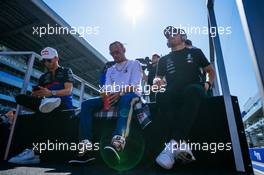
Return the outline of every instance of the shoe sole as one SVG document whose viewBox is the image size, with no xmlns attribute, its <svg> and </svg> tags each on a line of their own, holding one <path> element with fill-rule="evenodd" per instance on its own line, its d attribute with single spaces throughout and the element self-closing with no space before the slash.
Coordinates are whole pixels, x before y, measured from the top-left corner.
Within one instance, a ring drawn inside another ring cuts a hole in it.
<svg viewBox="0 0 264 175">
<path fill-rule="evenodd" d="M 109 163 L 110 161 L 114 166 L 120 163 L 120 157 L 118 153 L 114 148 L 110 146 L 107 146 L 105 147 L 104 148 L 105 157 Z"/>
<path fill-rule="evenodd" d="M 83 161 L 77 160 L 70 160 L 68 163 L 72 165 L 85 164 L 92 161 L 96 160 L 96 158 L 91 158 Z"/>
<path fill-rule="evenodd" d="M 48 113 L 52 111 L 58 107 L 58 105 L 59 107 L 61 103 L 61 99 L 59 97 L 58 99 L 54 99 L 54 101 L 51 101 L 43 105 L 40 105 L 39 110 L 43 113 Z M 52 98 L 51 100 L 53 100 Z"/>
</svg>

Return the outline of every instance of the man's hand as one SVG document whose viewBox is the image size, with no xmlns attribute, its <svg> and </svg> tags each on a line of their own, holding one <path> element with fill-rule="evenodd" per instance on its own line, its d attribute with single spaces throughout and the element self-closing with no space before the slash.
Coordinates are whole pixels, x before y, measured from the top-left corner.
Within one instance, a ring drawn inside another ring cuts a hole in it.
<svg viewBox="0 0 264 175">
<path fill-rule="evenodd" d="M 40 87 L 39 88 L 41 89 L 32 92 L 32 94 L 33 96 L 44 97 L 52 96 L 52 94 L 50 90 L 46 88 Z"/>
<path fill-rule="evenodd" d="M 38 91 L 40 90 L 32 90 L 32 91 L 31 95 L 34 96 L 38 97 L 39 95 Z"/>
<path fill-rule="evenodd" d="M 11 110 L 5 114 L 9 119 L 11 125 L 12 124 L 13 124 L 15 114 L 16 110 L 14 109 L 12 110 Z"/>
<path fill-rule="evenodd" d="M 109 94 L 108 97 L 105 98 L 108 98 L 111 105 L 115 103 L 119 100 L 120 96 L 120 92 L 116 92 L 116 93 Z"/>
<path fill-rule="evenodd" d="M 155 79 L 154 77 L 153 84 L 153 85 L 157 85 L 158 87 L 159 88 L 164 85 L 166 84 L 164 80 L 158 77 L 156 77 Z"/>
</svg>

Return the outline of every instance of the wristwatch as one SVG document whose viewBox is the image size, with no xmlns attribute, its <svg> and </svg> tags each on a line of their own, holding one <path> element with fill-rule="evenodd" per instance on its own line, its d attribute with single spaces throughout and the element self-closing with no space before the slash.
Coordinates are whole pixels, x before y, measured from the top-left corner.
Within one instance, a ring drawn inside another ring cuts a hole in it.
<svg viewBox="0 0 264 175">
<path fill-rule="evenodd" d="M 53 90 L 51 92 L 52 96 L 56 96 L 57 91 Z"/>
</svg>

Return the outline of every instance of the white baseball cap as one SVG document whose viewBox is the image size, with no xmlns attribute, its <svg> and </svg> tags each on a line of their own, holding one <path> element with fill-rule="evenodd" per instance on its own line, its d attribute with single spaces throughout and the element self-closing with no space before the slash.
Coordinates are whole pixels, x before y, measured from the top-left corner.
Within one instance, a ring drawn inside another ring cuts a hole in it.
<svg viewBox="0 0 264 175">
<path fill-rule="evenodd" d="M 53 59 L 54 57 L 58 57 L 58 54 L 56 49 L 49 47 L 45 47 L 47 48 L 44 48 L 41 52 L 42 59 Z"/>
</svg>

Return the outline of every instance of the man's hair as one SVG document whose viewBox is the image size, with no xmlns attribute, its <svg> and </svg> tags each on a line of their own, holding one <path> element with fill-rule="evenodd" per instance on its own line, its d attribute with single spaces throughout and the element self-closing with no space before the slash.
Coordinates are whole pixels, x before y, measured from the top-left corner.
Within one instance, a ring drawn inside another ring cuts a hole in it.
<svg viewBox="0 0 264 175">
<path fill-rule="evenodd" d="M 160 58 L 160 55 L 159 55 L 155 53 L 156 54 L 151 55 L 153 56 L 157 56 L 156 57 Z"/>
<path fill-rule="evenodd" d="M 192 46 L 192 41 L 188 39 L 185 41 L 185 43 L 186 45 L 191 46 Z"/>
<path fill-rule="evenodd" d="M 123 48 L 124 48 L 124 44 L 119 41 L 116 41 L 114 42 L 109 45 L 109 48 L 110 50 L 112 46 L 117 44 L 121 46 Z"/>
</svg>

